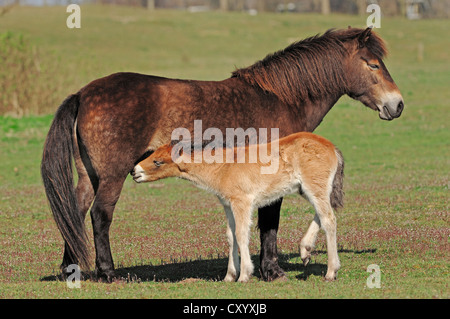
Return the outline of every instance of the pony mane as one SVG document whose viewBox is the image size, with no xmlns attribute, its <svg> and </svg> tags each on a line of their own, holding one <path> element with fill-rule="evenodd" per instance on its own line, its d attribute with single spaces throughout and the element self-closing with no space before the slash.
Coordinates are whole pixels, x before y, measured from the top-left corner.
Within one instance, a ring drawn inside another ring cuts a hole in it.
<svg viewBox="0 0 450 319">
<path fill-rule="evenodd" d="M 275 94 L 284 102 L 290 105 L 295 105 L 308 98 L 313 101 L 325 94 L 332 95 L 347 91 L 347 87 L 342 62 L 347 52 L 343 42 L 355 40 L 365 31 L 364 29 L 351 28 L 340 30 L 330 29 L 322 35 L 316 35 L 294 43 L 284 49 L 269 55 L 249 67 L 235 70 L 231 76 L 241 78 L 252 85 L 256 85 L 265 91 Z M 377 35 L 372 32 L 365 44 L 369 51 L 381 59 L 387 54 L 383 40 Z"/>
<path fill-rule="evenodd" d="M 195 150 L 202 150 L 200 151 L 206 150 L 210 148 L 232 148 L 238 146 L 235 142 L 234 145 L 228 145 L 225 140 L 222 144 L 215 142 L 215 140 L 210 140 L 202 141 L 201 143 L 187 140 L 188 141 L 178 140 L 171 140 L 170 145 L 170 146 L 174 147 L 172 146 L 178 145 L 182 147 L 186 147 L 190 148 L 192 152 Z M 241 146 L 245 146 L 243 145 L 238 145 Z"/>
</svg>

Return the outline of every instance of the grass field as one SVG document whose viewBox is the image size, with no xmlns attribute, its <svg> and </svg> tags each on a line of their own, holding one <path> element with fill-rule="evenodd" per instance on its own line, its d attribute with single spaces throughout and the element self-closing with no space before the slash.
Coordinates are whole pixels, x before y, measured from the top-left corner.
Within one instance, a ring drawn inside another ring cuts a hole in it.
<svg viewBox="0 0 450 319">
<path fill-rule="evenodd" d="M 150 13 L 143 9 L 119 7 L 82 6 L 82 29 L 68 30 L 64 23 L 68 15 L 63 7 L 30 8 L 18 7 L 0 18 L 0 33 L 7 30 L 21 34 L 38 53 L 41 70 L 52 70 L 42 78 L 52 82 L 54 105 L 21 106 L 27 116 L 20 118 L 0 116 L 0 298 L 450 298 L 450 269 L 449 176 L 450 170 L 449 115 L 450 45 L 444 38 L 450 26 L 449 20 L 430 20 L 410 21 L 399 18 L 383 18 L 379 33 L 387 42 L 391 53 L 386 63 L 404 98 L 406 107 L 401 117 L 391 122 L 380 121 L 376 113 L 347 97 L 342 98 L 327 116 L 316 132 L 330 139 L 341 149 L 346 160 L 346 207 L 337 214 L 339 254 L 342 266 L 336 282 L 328 283 L 323 280 L 327 260 L 324 234 L 320 233 L 316 250 L 310 265 L 304 268 L 299 256 L 299 243 L 313 216 L 313 210 L 305 200 L 293 195 L 286 197 L 282 206 L 278 245 L 281 265 L 290 281 L 269 283 L 259 280 L 259 273 L 247 284 L 220 282 L 226 273 L 227 253 L 225 216 L 216 198 L 184 181 L 173 179 L 138 186 L 128 178 L 116 209 L 111 230 L 111 246 L 116 267 L 124 279 L 110 284 L 82 280 L 80 289 L 69 289 L 65 282 L 56 280 L 62 258 L 62 240 L 49 211 L 39 173 L 43 143 L 55 110 L 64 98 L 95 78 L 119 71 L 133 71 L 171 77 L 216 80 L 228 77 L 235 67 L 246 66 L 295 40 L 324 31 L 330 27 L 364 26 L 366 17 L 335 15 L 328 17 L 312 15 L 222 13 L 214 12 L 193 14 L 179 11 L 158 11 Z M 370 274 L 366 269 L 371 264 L 379 265 L 381 272 L 381 288 L 367 288 L 366 281 Z M 257 269 L 259 265 L 259 233 L 252 227 L 251 252 Z M 92 234 L 89 217 L 86 224 Z"/>
</svg>

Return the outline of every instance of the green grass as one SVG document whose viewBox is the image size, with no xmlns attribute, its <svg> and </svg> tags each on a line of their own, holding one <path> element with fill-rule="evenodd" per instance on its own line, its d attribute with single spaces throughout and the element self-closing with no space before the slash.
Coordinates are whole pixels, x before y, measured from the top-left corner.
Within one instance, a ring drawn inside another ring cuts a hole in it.
<svg viewBox="0 0 450 319">
<path fill-rule="evenodd" d="M 260 281 L 258 272 L 249 284 L 220 282 L 226 273 L 227 253 L 225 216 L 216 198 L 182 180 L 170 179 L 150 184 L 138 185 L 128 178 L 116 209 L 111 230 L 111 244 L 116 267 L 124 279 L 109 285 L 85 280 L 79 289 L 70 289 L 56 278 L 62 257 L 62 241 L 49 211 L 39 173 L 40 159 L 44 140 L 58 103 L 40 107 L 41 111 L 50 115 L 30 115 L 21 119 L 0 116 L 0 298 L 449 298 L 449 168 L 450 148 L 449 117 L 450 93 L 448 89 L 450 62 L 448 43 L 441 37 L 450 26 L 449 20 L 429 20 L 413 21 L 385 17 L 379 32 L 388 43 L 390 54 L 386 64 L 404 96 L 406 106 L 402 117 L 391 122 L 380 121 L 376 113 L 347 97 L 342 98 L 327 116 L 316 132 L 332 140 L 342 151 L 346 160 L 346 207 L 337 213 L 339 254 L 342 266 L 335 283 L 323 282 L 323 275 L 326 270 L 326 247 L 323 232 L 319 235 L 317 248 L 310 265 L 304 268 L 298 255 L 300 240 L 313 216 L 313 211 L 306 201 L 294 195 L 286 197 L 282 206 L 278 245 L 281 265 L 287 272 L 289 282 L 269 283 Z M 42 54 L 42 63 L 57 63 L 61 72 L 54 74 L 54 82 L 60 83 L 58 101 L 95 78 L 118 71 L 134 71 L 172 77 L 215 80 L 226 78 L 234 68 L 245 66 L 286 45 L 290 42 L 332 27 L 362 26 L 366 18 L 342 15 L 328 17 L 310 15 L 261 14 L 255 17 L 240 13 L 205 13 L 193 14 L 175 11 L 158 11 L 151 13 L 138 8 L 82 6 L 82 29 L 70 30 L 65 27 L 65 7 L 32 8 L 18 7 L 0 18 L 0 31 L 21 32 Z M 369 264 L 378 264 L 381 270 L 381 289 L 369 289 L 366 285 Z M 256 267 L 259 266 L 259 232 L 252 227 L 251 251 Z M 418 41 L 424 44 L 424 60 L 417 58 Z M 86 223 L 92 240 L 89 216 Z"/>
</svg>

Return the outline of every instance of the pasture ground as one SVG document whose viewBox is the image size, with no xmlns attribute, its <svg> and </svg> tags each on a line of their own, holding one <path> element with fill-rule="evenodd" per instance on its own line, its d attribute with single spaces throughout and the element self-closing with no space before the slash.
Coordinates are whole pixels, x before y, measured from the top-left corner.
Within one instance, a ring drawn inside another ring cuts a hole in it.
<svg viewBox="0 0 450 319">
<path fill-rule="evenodd" d="M 259 280 L 259 273 L 247 284 L 221 282 L 226 272 L 227 256 L 225 216 L 216 198 L 184 181 L 173 179 L 138 186 L 128 178 L 116 209 L 111 230 L 112 251 L 116 267 L 123 279 L 110 284 L 94 282 L 87 274 L 79 289 L 71 289 L 57 278 L 62 257 L 62 241 L 49 211 L 39 173 L 42 146 L 53 115 L 58 105 L 43 105 L 20 119 L 7 116 L 0 116 L 0 298 L 449 298 L 449 234 L 449 164 L 450 46 L 444 38 L 450 26 L 449 20 L 408 21 L 400 18 L 383 18 L 380 33 L 389 45 L 390 55 L 386 63 L 405 100 L 405 111 L 399 119 L 389 122 L 379 120 L 377 114 L 347 97 L 342 98 L 327 116 L 316 132 L 330 139 L 342 150 L 346 161 L 346 207 L 337 213 L 339 254 L 342 264 L 336 283 L 323 282 L 327 258 L 324 234 L 320 233 L 315 253 L 309 266 L 304 268 L 299 256 L 299 243 L 313 216 L 313 210 L 306 201 L 294 195 L 285 198 L 282 206 L 278 245 L 281 266 L 287 273 L 289 281 L 268 283 Z M 53 81 L 62 85 L 55 92 L 58 102 L 94 78 L 118 71 L 132 71 L 172 77 L 217 80 L 227 77 L 234 68 L 248 65 L 270 53 L 286 46 L 291 42 L 333 27 L 364 26 L 366 17 L 335 15 L 328 17 L 317 15 L 262 14 L 251 17 L 243 13 L 191 13 L 172 11 L 149 12 L 137 8 L 82 6 L 82 29 L 70 30 L 65 27 L 66 12 L 64 7 L 31 8 L 18 7 L 0 18 L 0 30 L 19 32 L 41 53 L 40 63 L 44 66 L 57 63 L 58 69 L 51 68 Z M 379 265 L 381 271 L 380 288 L 369 288 L 366 283 L 370 273 L 366 269 L 373 264 Z M 257 269 L 259 265 L 259 232 L 253 227 L 250 249 Z M 89 216 L 86 223 L 92 241 Z"/>
</svg>

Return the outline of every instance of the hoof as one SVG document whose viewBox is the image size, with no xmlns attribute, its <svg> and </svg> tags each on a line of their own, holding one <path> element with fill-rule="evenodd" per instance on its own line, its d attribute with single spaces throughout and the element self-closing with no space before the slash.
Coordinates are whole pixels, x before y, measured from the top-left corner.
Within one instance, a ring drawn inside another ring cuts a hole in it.
<svg viewBox="0 0 450 319">
<path fill-rule="evenodd" d="M 244 283 L 246 283 L 250 281 L 250 277 L 247 276 L 243 277 L 242 276 L 240 277 L 239 278 L 237 282 Z"/>
<path fill-rule="evenodd" d="M 236 275 L 233 275 L 227 274 L 223 281 L 226 282 L 235 282 L 236 280 Z"/>
<path fill-rule="evenodd" d="M 268 282 L 277 281 L 287 281 L 287 279 L 286 275 L 282 269 L 277 265 L 278 266 L 273 269 L 269 269 L 265 271 L 264 270 L 260 268 L 260 271 L 261 279 Z"/>
<path fill-rule="evenodd" d="M 95 277 L 98 282 L 111 283 L 116 279 L 116 276 L 114 271 L 113 270 L 105 271 L 96 270 L 95 275 Z"/>
<path fill-rule="evenodd" d="M 271 281 L 273 282 L 287 282 L 289 281 L 288 277 L 284 274 L 283 275 L 276 278 Z"/>
<path fill-rule="evenodd" d="M 305 267 L 309 264 L 310 260 L 310 256 L 309 256 L 305 258 L 302 258 L 303 264 Z"/>
<path fill-rule="evenodd" d="M 333 274 L 327 274 L 324 279 L 327 282 L 332 282 L 336 280 L 337 278 L 337 274 L 335 273 Z"/>
<path fill-rule="evenodd" d="M 300 255 L 303 262 L 303 265 L 306 266 L 308 265 L 311 259 L 311 255 L 312 247 L 308 245 L 303 247 L 300 250 Z"/>
</svg>

